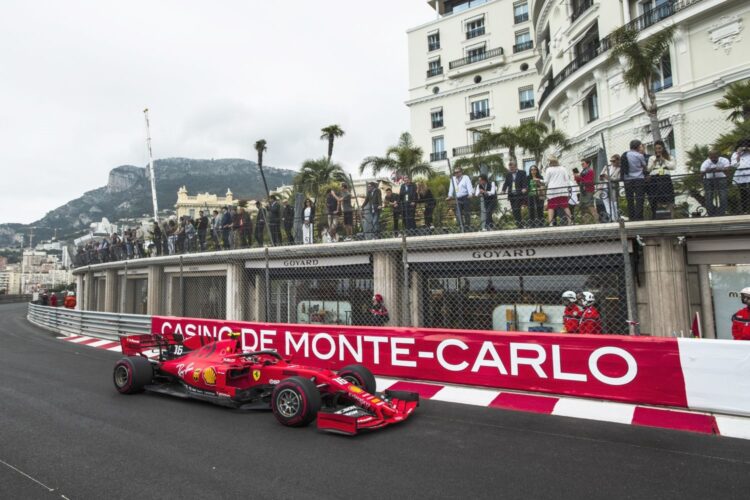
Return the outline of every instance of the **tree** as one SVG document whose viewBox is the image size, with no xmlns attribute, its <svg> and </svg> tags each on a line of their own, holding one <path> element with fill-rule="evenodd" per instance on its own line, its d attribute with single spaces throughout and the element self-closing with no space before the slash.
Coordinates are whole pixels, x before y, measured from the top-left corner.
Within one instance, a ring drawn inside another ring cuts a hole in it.
<svg viewBox="0 0 750 500">
<path fill-rule="evenodd" d="M 692 149 L 686 152 L 687 158 L 685 163 L 687 167 L 688 175 L 683 177 L 681 181 L 678 181 L 678 186 L 675 186 L 676 191 L 687 193 L 693 198 L 702 206 L 705 206 L 705 197 L 703 191 L 703 185 L 702 176 L 700 172 L 700 168 L 702 164 L 708 156 L 709 150 L 708 146 L 695 145 Z"/>
<path fill-rule="evenodd" d="M 516 150 L 524 139 L 519 132 L 520 127 L 503 126 L 498 133 L 480 131 L 480 137 L 475 143 L 473 147 L 475 154 L 483 154 L 495 149 L 508 148 L 510 159 L 516 162 Z"/>
<path fill-rule="evenodd" d="M 319 194 L 319 189 L 327 183 L 331 181 L 348 182 L 348 178 L 341 166 L 335 163 L 331 163 L 326 157 L 314 160 L 306 160 L 302 165 L 299 173 L 295 178 L 295 184 L 300 185 L 300 191 L 308 193 L 314 196 L 317 201 Z"/>
<path fill-rule="evenodd" d="M 388 148 L 384 157 L 369 156 L 362 161 L 359 170 L 361 175 L 369 168 L 374 176 L 385 170 L 395 173 L 400 176 L 408 176 L 412 178 L 419 176 L 431 177 L 435 173 L 430 164 L 423 161 L 423 150 L 419 147 L 415 145 L 411 136 L 407 131 L 401 134 L 397 144 Z"/>
<path fill-rule="evenodd" d="M 750 79 L 743 82 L 736 82 L 728 86 L 723 98 L 714 105 L 719 109 L 726 111 L 731 111 L 727 118 L 736 123 L 750 121 Z"/>
<path fill-rule="evenodd" d="M 624 60 L 623 80 L 626 86 L 636 92 L 642 87 L 643 95 L 639 100 L 640 104 L 650 121 L 654 141 L 662 140 L 658 116 L 658 107 L 654 85 L 654 78 L 664 57 L 669 51 L 669 47 L 673 39 L 675 27 L 671 26 L 662 29 L 642 42 L 638 41 L 639 31 L 624 26 L 613 31 L 610 37 L 611 41 L 610 62 L 618 63 L 620 59 Z"/>
<path fill-rule="evenodd" d="M 546 125 L 540 122 L 534 121 L 517 126 L 517 132 L 520 139 L 520 146 L 526 151 L 534 156 L 537 165 L 541 164 L 544 153 L 550 148 L 555 146 L 563 150 L 569 149 L 569 144 L 567 136 L 562 131 L 550 131 Z"/>
<path fill-rule="evenodd" d="M 322 134 L 320 138 L 328 141 L 328 160 L 330 163 L 332 156 L 334 142 L 336 138 L 341 137 L 345 134 L 344 130 L 340 128 L 338 124 L 335 124 L 321 129 Z"/>
<path fill-rule="evenodd" d="M 470 176 L 486 173 L 490 179 L 494 179 L 505 175 L 506 170 L 502 155 L 498 154 L 485 155 L 475 154 L 475 155 L 458 159 L 453 164 L 454 167 L 461 167 L 464 172 Z"/>
<path fill-rule="evenodd" d="M 258 161 L 257 162 L 261 175 L 265 190 L 267 196 L 270 196 L 270 193 L 263 170 L 263 154 L 267 149 L 267 144 L 266 140 L 262 139 L 255 142 L 254 149 L 256 150 L 257 154 Z"/>
</svg>

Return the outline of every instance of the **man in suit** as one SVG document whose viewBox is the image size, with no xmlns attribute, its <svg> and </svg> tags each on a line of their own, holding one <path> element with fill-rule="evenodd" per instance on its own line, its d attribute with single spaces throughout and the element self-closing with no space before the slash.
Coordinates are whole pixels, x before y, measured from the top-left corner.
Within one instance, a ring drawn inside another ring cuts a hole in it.
<svg viewBox="0 0 750 500">
<path fill-rule="evenodd" d="M 399 205 L 402 209 L 402 215 L 407 235 L 417 228 L 416 227 L 415 217 L 417 196 L 416 189 L 416 185 L 413 184 L 408 176 L 404 176 L 402 179 L 403 183 L 400 188 L 399 197 Z"/>
<path fill-rule="evenodd" d="M 282 216 L 281 209 L 281 205 L 278 199 L 275 195 L 271 195 L 269 199 L 269 224 L 272 242 L 274 246 L 279 246 L 281 243 L 281 220 Z"/>
<path fill-rule="evenodd" d="M 367 192 L 365 200 L 362 205 L 363 223 L 363 227 L 365 235 L 365 239 L 374 239 L 378 237 L 380 228 L 379 225 L 380 210 L 382 209 L 382 198 L 380 190 L 376 182 L 369 182 L 367 186 Z"/>
<path fill-rule="evenodd" d="M 507 192 L 514 219 L 518 228 L 522 228 L 524 224 L 522 219 L 521 208 L 523 205 L 528 203 L 528 179 L 526 173 L 518 170 L 516 162 L 512 159 L 508 164 L 509 171 L 505 176 L 505 180 L 501 191 L 504 195 Z"/>
</svg>

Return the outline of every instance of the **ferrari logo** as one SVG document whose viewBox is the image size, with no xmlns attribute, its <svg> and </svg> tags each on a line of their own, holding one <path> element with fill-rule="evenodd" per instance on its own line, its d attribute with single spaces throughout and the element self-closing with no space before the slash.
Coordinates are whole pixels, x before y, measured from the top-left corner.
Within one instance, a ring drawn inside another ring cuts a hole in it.
<svg viewBox="0 0 750 500">
<path fill-rule="evenodd" d="M 201 370 L 202 369 L 196 369 L 193 373 L 193 378 L 194 382 L 198 382 L 200 378 Z"/>
<path fill-rule="evenodd" d="M 215 367 L 207 367 L 203 372 L 203 379 L 207 385 L 215 385 L 216 381 L 216 372 L 214 368 Z"/>
<path fill-rule="evenodd" d="M 261 371 L 259 370 L 253 370 L 252 376 L 253 376 L 254 381 L 256 381 L 256 382 L 260 379 L 261 375 Z"/>
</svg>

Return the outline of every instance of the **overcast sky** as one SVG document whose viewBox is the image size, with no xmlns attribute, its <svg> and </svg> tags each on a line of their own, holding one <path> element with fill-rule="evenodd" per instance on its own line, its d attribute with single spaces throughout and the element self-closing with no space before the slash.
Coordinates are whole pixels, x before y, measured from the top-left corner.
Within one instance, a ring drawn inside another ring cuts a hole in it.
<svg viewBox="0 0 750 500">
<path fill-rule="evenodd" d="M 269 141 L 265 164 L 297 170 L 303 160 L 324 155 L 327 146 L 319 138 L 322 126 L 338 123 L 347 133 L 336 145 L 333 158 L 353 173 L 364 156 L 383 153 L 409 126 L 407 107 L 407 29 L 431 20 L 436 16 L 425 0 L 395 0 L 171 1 L 47 1 L 3 0 L 0 28 L 0 222 L 32 222 L 62 204 L 106 183 L 109 170 L 121 164 L 146 165 L 144 107 L 150 108 L 154 157 L 225 158 L 256 158 L 252 145 L 260 137 Z"/>
</svg>

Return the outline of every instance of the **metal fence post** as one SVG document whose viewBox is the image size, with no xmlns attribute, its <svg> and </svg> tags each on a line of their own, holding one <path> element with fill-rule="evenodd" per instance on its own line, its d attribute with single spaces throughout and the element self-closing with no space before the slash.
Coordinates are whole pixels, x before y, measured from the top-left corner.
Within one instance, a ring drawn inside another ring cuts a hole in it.
<svg viewBox="0 0 750 500">
<path fill-rule="evenodd" d="M 266 245 L 265 250 L 265 290 L 264 305 L 265 303 L 264 321 L 269 322 L 270 306 L 270 301 L 271 287 L 270 280 L 269 257 L 269 249 Z"/>
<path fill-rule="evenodd" d="M 633 271 L 630 258 L 629 252 L 627 235 L 625 229 L 624 219 L 620 216 L 619 223 L 619 232 L 623 256 L 626 293 L 628 316 L 628 323 L 629 335 L 639 335 L 640 331 L 638 319 L 638 312 L 633 279 L 632 274 Z"/>
<path fill-rule="evenodd" d="M 411 309 L 410 305 L 411 299 L 411 295 L 409 292 L 409 268 L 407 255 L 406 228 L 402 233 L 402 254 L 403 276 L 402 280 L 403 284 L 402 296 L 403 312 L 401 320 L 403 326 L 413 326 L 411 323 Z"/>
<path fill-rule="evenodd" d="M 180 256 L 179 261 L 179 287 L 180 291 L 179 295 L 180 303 L 180 316 L 184 317 L 185 301 L 184 279 L 183 270 L 183 256 Z"/>
</svg>

